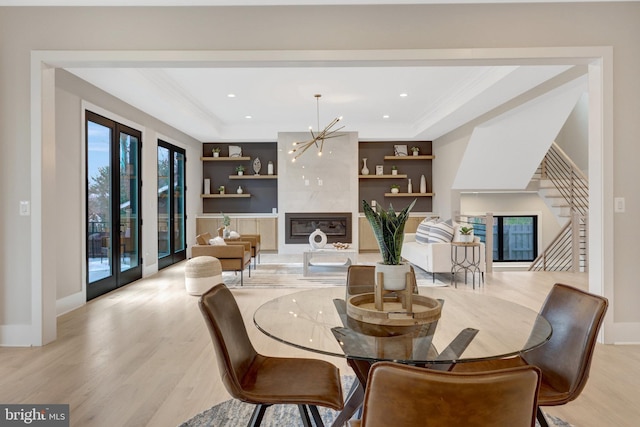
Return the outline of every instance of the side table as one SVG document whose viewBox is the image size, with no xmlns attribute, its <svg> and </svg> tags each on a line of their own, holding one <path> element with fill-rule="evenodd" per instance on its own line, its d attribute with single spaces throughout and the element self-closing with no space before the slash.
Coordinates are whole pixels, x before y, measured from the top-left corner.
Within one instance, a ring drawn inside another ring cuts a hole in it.
<svg viewBox="0 0 640 427">
<path fill-rule="evenodd" d="M 465 285 L 467 282 L 467 273 L 471 272 L 472 276 L 473 289 L 475 289 L 475 276 L 477 272 L 480 275 L 478 284 L 484 283 L 484 276 L 480 268 L 481 252 L 481 244 L 476 242 L 471 243 L 453 242 L 451 244 L 451 258 L 452 266 L 451 271 L 453 284 L 457 289 L 456 273 L 463 271 L 465 275 Z"/>
</svg>

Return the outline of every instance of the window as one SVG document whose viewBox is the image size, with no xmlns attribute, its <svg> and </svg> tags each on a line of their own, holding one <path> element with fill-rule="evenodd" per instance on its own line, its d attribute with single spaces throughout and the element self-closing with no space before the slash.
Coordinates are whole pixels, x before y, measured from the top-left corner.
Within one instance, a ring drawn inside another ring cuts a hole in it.
<svg viewBox="0 0 640 427">
<path fill-rule="evenodd" d="M 520 216 L 494 216 L 493 233 L 494 248 L 493 249 L 493 258 L 494 262 L 530 262 L 534 260 L 538 254 L 537 241 L 538 243 L 537 228 L 537 223 L 538 217 L 534 215 L 524 215 Z M 486 231 L 484 227 L 474 227 L 474 235 L 480 237 L 481 241 L 485 243 Z"/>
</svg>

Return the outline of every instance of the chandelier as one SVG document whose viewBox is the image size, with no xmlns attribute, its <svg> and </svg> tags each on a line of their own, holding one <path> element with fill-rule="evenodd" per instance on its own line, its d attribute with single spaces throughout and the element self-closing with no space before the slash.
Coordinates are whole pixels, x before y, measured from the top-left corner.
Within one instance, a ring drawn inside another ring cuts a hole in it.
<svg viewBox="0 0 640 427">
<path fill-rule="evenodd" d="M 335 133 L 344 128 L 344 126 L 331 130 L 343 117 L 339 117 L 334 119 L 320 132 L 319 119 L 319 100 L 322 95 L 320 94 L 315 94 L 317 106 L 317 114 L 318 130 L 315 134 L 311 126 L 309 128 L 311 136 L 310 140 L 295 142 L 293 144 L 294 148 L 288 154 L 295 154 L 292 160 L 292 163 L 312 146 L 316 146 L 318 149 L 318 156 L 322 156 L 323 147 L 325 140 L 336 137 L 341 135 Z"/>
</svg>

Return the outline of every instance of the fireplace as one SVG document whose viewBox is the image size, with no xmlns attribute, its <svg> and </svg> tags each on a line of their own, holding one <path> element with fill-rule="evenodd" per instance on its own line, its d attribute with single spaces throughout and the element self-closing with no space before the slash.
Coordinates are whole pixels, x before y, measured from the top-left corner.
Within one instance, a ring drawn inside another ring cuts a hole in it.
<svg viewBox="0 0 640 427">
<path fill-rule="evenodd" d="M 310 234 L 318 228 L 327 235 L 327 243 L 334 243 L 338 242 L 347 243 L 352 243 L 352 213 L 285 213 L 285 244 L 301 244 L 308 243 Z"/>
</svg>

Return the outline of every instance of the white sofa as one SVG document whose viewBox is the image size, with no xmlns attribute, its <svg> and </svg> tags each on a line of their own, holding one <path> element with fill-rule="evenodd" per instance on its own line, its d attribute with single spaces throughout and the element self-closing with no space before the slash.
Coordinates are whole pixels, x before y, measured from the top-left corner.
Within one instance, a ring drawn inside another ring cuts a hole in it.
<svg viewBox="0 0 640 427">
<path fill-rule="evenodd" d="M 402 258 L 415 266 L 420 268 L 432 274 L 435 283 L 435 273 L 444 273 L 451 274 L 452 264 L 451 243 L 431 243 L 423 244 L 416 242 L 415 233 L 405 233 L 401 254 Z M 480 254 L 480 271 L 483 276 L 486 269 L 485 262 L 485 245 L 481 241 Z M 466 249 L 462 247 L 456 248 L 462 252 Z M 459 256 L 460 260 L 464 256 Z M 474 240 L 479 241 L 477 237 Z"/>
</svg>

